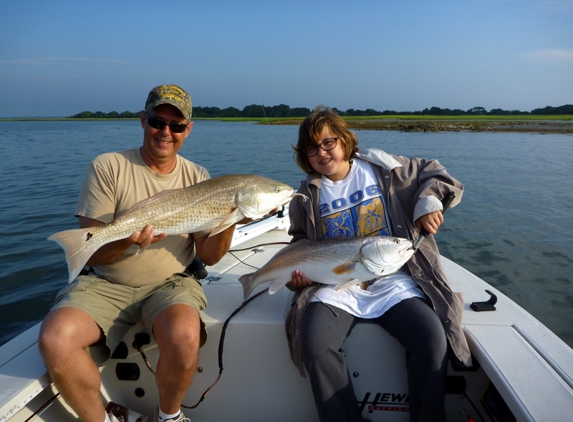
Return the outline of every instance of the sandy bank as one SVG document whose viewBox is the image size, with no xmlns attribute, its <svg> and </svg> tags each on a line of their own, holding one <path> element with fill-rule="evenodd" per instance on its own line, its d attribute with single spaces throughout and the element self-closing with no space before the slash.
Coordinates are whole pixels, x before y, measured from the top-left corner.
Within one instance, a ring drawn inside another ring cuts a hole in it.
<svg viewBox="0 0 573 422">
<path fill-rule="evenodd" d="M 573 134 L 573 121 L 532 120 L 510 121 L 512 120 L 496 121 L 475 121 L 453 120 L 428 120 L 374 119 L 368 120 L 348 120 L 349 127 L 358 130 L 393 130 L 407 132 L 463 131 L 490 132 L 521 132 L 554 133 Z M 295 120 L 278 120 L 267 124 L 290 125 L 299 125 L 303 120 L 293 119 Z"/>
</svg>

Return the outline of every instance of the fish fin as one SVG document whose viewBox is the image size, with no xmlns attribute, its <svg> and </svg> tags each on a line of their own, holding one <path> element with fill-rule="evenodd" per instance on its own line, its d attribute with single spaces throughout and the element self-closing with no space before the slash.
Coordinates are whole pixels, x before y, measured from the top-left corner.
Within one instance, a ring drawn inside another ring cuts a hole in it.
<svg viewBox="0 0 573 422">
<path fill-rule="evenodd" d="M 243 219 L 243 215 L 238 208 L 234 208 L 232 212 L 215 228 L 210 232 L 209 237 L 217 234 L 225 230 L 235 224 L 239 221 Z"/>
<path fill-rule="evenodd" d="M 57 242 L 64 250 L 68 267 L 69 277 L 68 282 L 71 283 L 79 274 L 88 260 L 100 246 L 94 242 L 89 242 L 95 227 L 86 228 L 62 231 L 52 235 L 47 239 Z"/>
<path fill-rule="evenodd" d="M 144 248 L 140 247 L 138 248 L 136 253 L 135 254 L 135 255 L 139 255 L 143 253 L 149 246 L 148 244 L 148 246 Z"/>
<path fill-rule="evenodd" d="M 359 283 L 360 283 L 360 280 L 356 279 L 352 279 L 352 280 L 336 286 L 334 288 L 335 291 L 344 290 L 350 287 Z"/>
<path fill-rule="evenodd" d="M 350 263 L 346 263 L 339 265 L 332 270 L 334 273 L 339 275 L 341 274 L 350 273 L 354 271 L 356 266 L 356 262 L 348 262 Z"/>
<path fill-rule="evenodd" d="M 277 280 L 270 282 L 269 290 L 268 290 L 271 295 L 276 293 L 277 292 L 283 287 L 284 287 L 286 283 L 283 281 Z"/>
<path fill-rule="evenodd" d="M 244 300 L 246 300 L 249 296 L 253 289 L 253 288 L 250 287 L 250 283 L 252 278 L 253 273 L 249 273 L 241 276 L 239 279 L 243 287 L 244 293 Z"/>
</svg>

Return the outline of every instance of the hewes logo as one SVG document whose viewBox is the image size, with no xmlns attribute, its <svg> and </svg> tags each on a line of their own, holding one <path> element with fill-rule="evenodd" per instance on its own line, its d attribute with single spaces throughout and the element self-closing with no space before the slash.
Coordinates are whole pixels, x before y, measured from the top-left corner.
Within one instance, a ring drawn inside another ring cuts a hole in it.
<svg viewBox="0 0 573 422">
<path fill-rule="evenodd" d="M 361 412 L 368 406 L 368 413 L 372 413 L 375 411 L 388 411 L 409 412 L 409 397 L 407 393 L 376 393 L 371 401 L 369 401 L 372 395 L 371 391 L 366 393 L 364 397 L 359 403 Z"/>
</svg>

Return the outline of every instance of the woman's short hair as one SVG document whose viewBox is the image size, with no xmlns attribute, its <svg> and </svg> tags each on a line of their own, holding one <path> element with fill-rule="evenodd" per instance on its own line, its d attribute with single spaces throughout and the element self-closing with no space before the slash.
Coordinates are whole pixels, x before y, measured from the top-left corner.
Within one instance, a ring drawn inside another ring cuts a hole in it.
<svg viewBox="0 0 573 422">
<path fill-rule="evenodd" d="M 314 171 L 305 153 L 307 148 L 317 145 L 320 140 L 320 136 L 325 128 L 329 129 L 333 135 L 340 138 L 337 142 L 340 142 L 345 152 L 345 159 L 348 160 L 352 159 L 358 150 L 358 142 L 356 134 L 348 129 L 348 123 L 343 119 L 332 109 L 324 106 L 318 106 L 313 111 L 300 125 L 297 145 L 293 147 L 294 153 L 294 159 L 298 166 L 307 174 L 313 173 Z"/>
</svg>

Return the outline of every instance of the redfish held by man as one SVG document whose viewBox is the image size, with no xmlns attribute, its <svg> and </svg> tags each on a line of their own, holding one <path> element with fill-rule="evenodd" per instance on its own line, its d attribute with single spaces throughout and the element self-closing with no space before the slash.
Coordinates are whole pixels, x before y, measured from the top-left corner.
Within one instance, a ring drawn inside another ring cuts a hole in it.
<svg viewBox="0 0 573 422">
<path fill-rule="evenodd" d="M 209 179 L 186 188 L 164 191 L 136 204 L 127 212 L 113 221 L 102 226 L 62 231 L 52 235 L 47 239 L 55 241 L 64 249 L 69 271 L 69 283 L 75 279 L 90 257 L 102 246 L 114 241 L 127 238 L 136 231 L 140 231 L 147 225 L 151 225 L 157 234 L 163 233 L 174 235 L 189 233 L 208 232 L 213 236 L 245 218 L 257 219 L 290 201 L 293 195 L 293 188 L 280 182 L 257 175 L 242 175 L 227 175 Z"/>
<path fill-rule="evenodd" d="M 319 242 L 307 240 L 301 240 L 287 246 L 275 254 L 265 265 L 255 272 L 241 276 L 239 280 L 243 285 L 244 299 L 247 299 L 253 290 L 262 283 L 271 282 L 268 293 L 273 294 L 291 280 L 293 270 L 299 270 L 309 279 L 320 283 L 335 285 L 337 289 L 345 288 L 351 285 L 371 280 L 379 276 L 385 276 L 395 273 L 411 258 L 415 251 L 413 247 L 414 242 L 408 239 L 388 236 L 373 236 L 371 237 L 344 237 L 328 238 Z"/>
</svg>

